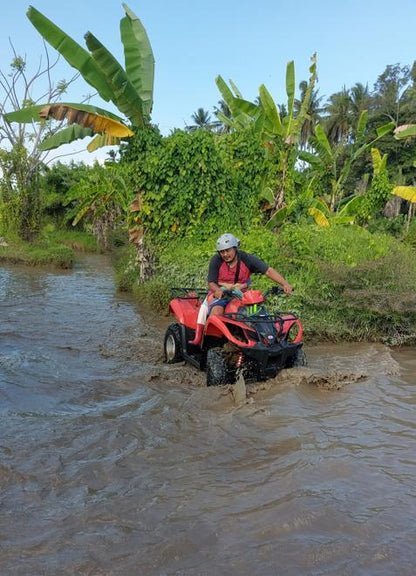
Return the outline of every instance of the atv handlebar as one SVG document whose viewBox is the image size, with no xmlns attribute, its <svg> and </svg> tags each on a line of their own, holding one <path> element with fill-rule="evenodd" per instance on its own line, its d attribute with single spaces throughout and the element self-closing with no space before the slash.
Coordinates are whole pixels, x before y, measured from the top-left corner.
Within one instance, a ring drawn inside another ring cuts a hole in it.
<svg viewBox="0 0 416 576">
<path fill-rule="evenodd" d="M 270 295 L 278 295 L 283 294 L 285 293 L 282 287 L 278 286 L 273 286 L 264 293 L 264 297 L 265 299 Z"/>
</svg>

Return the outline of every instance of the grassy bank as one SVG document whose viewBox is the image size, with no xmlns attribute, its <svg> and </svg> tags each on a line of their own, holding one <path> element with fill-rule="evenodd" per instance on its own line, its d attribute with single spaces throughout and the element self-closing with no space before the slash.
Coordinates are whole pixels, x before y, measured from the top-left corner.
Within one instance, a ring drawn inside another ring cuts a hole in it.
<svg viewBox="0 0 416 576">
<path fill-rule="evenodd" d="M 382 341 L 393 345 L 416 342 L 416 251 L 412 246 L 403 244 L 388 234 L 374 234 L 355 226 L 320 228 L 309 225 L 292 224 L 284 227 L 277 236 L 263 229 L 253 231 L 248 234 L 239 234 L 242 249 L 256 254 L 284 275 L 295 288 L 294 294 L 289 297 L 282 296 L 276 304 L 280 308 L 297 312 L 303 321 L 307 339 L 339 341 Z M 166 312 L 170 296 L 170 286 L 205 286 L 208 261 L 212 254 L 216 237 L 203 241 L 184 239 L 157 249 L 157 271 L 153 278 L 144 284 L 139 284 L 137 267 L 127 253 L 118 263 L 117 280 L 119 288 L 130 291 L 156 309 Z M 265 276 L 254 276 L 252 286 L 263 289 L 271 284 Z"/>
<path fill-rule="evenodd" d="M 0 247 L 0 262 L 18 263 L 33 266 L 51 266 L 64 269 L 71 268 L 74 260 L 75 251 L 93 252 L 97 252 L 97 246 L 96 239 L 92 236 L 84 232 L 66 231 L 52 229 L 45 229 L 36 241 L 32 242 L 25 242 L 14 236 L 3 237 Z"/>
</svg>

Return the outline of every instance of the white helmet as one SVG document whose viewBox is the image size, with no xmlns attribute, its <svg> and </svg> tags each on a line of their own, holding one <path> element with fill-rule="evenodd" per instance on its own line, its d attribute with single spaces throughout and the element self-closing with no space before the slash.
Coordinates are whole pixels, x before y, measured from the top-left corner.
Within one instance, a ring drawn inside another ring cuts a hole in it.
<svg viewBox="0 0 416 576">
<path fill-rule="evenodd" d="M 234 248 L 238 249 L 240 243 L 239 239 L 232 234 L 228 233 L 225 233 L 218 238 L 216 244 L 216 250 L 219 251 L 225 250 L 230 248 Z"/>
</svg>

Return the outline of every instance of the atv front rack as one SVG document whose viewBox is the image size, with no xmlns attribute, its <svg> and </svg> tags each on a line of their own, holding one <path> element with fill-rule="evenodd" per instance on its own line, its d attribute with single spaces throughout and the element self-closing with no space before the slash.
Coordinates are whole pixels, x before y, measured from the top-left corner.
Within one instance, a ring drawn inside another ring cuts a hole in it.
<svg viewBox="0 0 416 576">
<path fill-rule="evenodd" d="M 173 299 L 175 298 L 187 300 L 204 299 L 208 293 L 208 289 L 189 287 L 171 287 L 170 290 Z"/>
<path fill-rule="evenodd" d="M 263 332 L 260 327 L 269 326 L 271 330 L 276 329 L 278 338 L 282 337 L 283 331 L 284 323 L 288 321 L 297 321 L 299 317 L 292 313 L 281 312 L 277 312 L 272 315 L 264 311 L 260 311 L 254 314 L 250 315 L 245 311 L 244 312 L 224 313 L 222 317 L 238 322 L 243 322 L 255 331 L 260 340 L 264 335 L 264 330 Z M 275 326 L 278 325 L 279 329 Z"/>
</svg>

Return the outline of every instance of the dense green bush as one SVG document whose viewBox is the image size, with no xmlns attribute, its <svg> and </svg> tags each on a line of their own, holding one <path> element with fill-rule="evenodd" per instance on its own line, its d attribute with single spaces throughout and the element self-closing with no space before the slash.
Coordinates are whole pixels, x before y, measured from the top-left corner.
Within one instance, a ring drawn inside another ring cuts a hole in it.
<svg viewBox="0 0 416 576">
<path fill-rule="evenodd" d="M 259 219 L 258 202 L 260 185 L 267 162 L 264 147 L 256 135 L 249 132 L 219 136 L 204 130 L 187 133 L 177 130 L 170 136 L 158 142 L 157 146 L 147 143 L 135 161 L 129 164 L 132 188 L 140 197 L 140 213 L 137 218 L 137 225 L 142 225 L 152 239 L 161 242 L 190 235 L 204 238 L 219 231 L 220 227 L 235 228 L 250 227 L 254 219 Z"/>
</svg>

